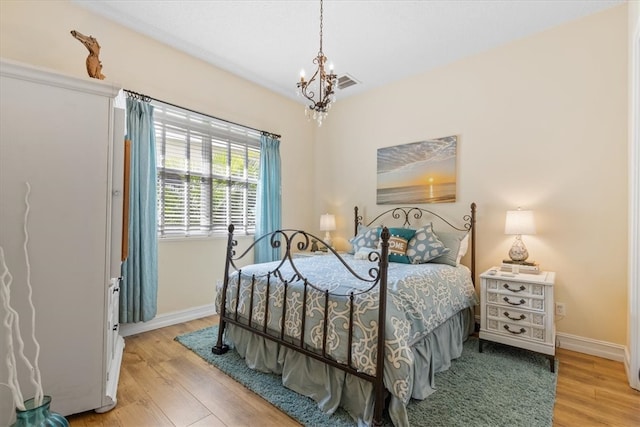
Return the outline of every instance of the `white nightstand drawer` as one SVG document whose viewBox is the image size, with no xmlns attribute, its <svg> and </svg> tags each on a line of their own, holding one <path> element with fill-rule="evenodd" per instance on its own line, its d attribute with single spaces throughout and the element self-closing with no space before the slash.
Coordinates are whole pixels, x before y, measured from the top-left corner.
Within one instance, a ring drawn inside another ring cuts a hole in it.
<svg viewBox="0 0 640 427">
<path fill-rule="evenodd" d="M 506 307 L 527 309 L 541 311 L 545 311 L 545 300 L 537 298 L 530 297 L 523 295 L 514 295 L 488 291 L 486 295 L 487 299 L 487 303 L 500 305 Z"/>
<path fill-rule="evenodd" d="M 515 325 L 535 326 L 543 328 L 545 327 L 545 312 L 537 312 L 524 310 L 520 310 L 488 304 L 486 307 L 487 315 L 489 319 L 499 320 L 505 322 L 513 323 Z"/>
<path fill-rule="evenodd" d="M 540 284 L 517 282 L 504 279 L 496 279 L 492 280 L 487 280 L 487 291 L 498 291 L 514 295 L 522 295 L 544 297 L 545 286 Z"/>
<path fill-rule="evenodd" d="M 545 342 L 546 338 L 546 332 L 543 327 L 539 328 L 520 324 L 516 324 L 493 319 L 487 319 L 487 330 L 493 332 L 506 336 L 530 339 L 536 341 Z"/>
</svg>

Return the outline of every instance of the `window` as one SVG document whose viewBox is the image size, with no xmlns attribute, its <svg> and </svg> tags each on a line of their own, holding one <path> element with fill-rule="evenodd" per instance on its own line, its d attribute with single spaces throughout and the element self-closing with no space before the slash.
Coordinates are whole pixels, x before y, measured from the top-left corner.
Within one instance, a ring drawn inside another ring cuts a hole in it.
<svg viewBox="0 0 640 427">
<path fill-rule="evenodd" d="M 200 236 L 226 232 L 229 224 L 234 223 L 236 233 L 251 234 L 255 232 L 257 189 L 259 174 L 260 144 L 260 132 L 255 130 L 153 100 L 157 157 L 158 232 L 161 237 Z"/>
</svg>

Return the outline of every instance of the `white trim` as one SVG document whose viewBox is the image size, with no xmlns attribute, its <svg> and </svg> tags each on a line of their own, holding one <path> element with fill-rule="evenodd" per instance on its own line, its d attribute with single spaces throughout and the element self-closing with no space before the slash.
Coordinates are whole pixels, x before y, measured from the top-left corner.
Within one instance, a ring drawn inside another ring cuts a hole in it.
<svg viewBox="0 0 640 427">
<path fill-rule="evenodd" d="M 95 413 L 104 413 L 109 411 L 117 405 L 117 391 L 125 344 L 123 337 L 118 335 L 116 339 L 116 350 L 114 355 L 114 359 L 111 363 L 110 370 L 107 375 L 106 394 L 103 400 L 103 406 L 95 409 Z"/>
<path fill-rule="evenodd" d="M 629 380 L 630 386 L 633 388 L 638 388 L 633 386 L 633 380 L 631 374 L 630 375 L 632 368 L 631 358 L 631 354 L 629 348 L 630 347 L 626 347 L 624 357 L 625 357 L 624 362 L 625 371 Z"/>
<path fill-rule="evenodd" d="M 124 337 L 157 329 L 217 314 L 214 303 L 189 309 L 160 315 L 153 319 L 147 322 L 120 324 L 120 334 Z"/>
<path fill-rule="evenodd" d="M 106 81 L 87 77 L 83 78 L 62 74 L 51 69 L 37 67 L 6 58 L 2 58 L 0 62 L 0 70 L 2 75 L 17 79 L 38 83 L 45 83 L 48 85 L 75 91 L 80 91 L 109 98 L 115 98 L 121 90 L 120 85 Z"/>
<path fill-rule="evenodd" d="M 629 67 L 630 71 L 629 140 L 629 179 L 629 206 L 628 281 L 628 351 L 625 360 L 625 367 L 630 387 L 640 390 L 640 248 L 640 123 L 638 117 L 640 113 L 640 6 L 634 4 L 629 6 L 631 32 L 630 37 Z"/>
<path fill-rule="evenodd" d="M 624 362 L 627 350 L 625 346 L 617 344 L 592 339 L 564 333 L 557 333 L 556 336 L 557 347 L 573 351 L 591 355 L 608 359 L 620 362 Z"/>
</svg>

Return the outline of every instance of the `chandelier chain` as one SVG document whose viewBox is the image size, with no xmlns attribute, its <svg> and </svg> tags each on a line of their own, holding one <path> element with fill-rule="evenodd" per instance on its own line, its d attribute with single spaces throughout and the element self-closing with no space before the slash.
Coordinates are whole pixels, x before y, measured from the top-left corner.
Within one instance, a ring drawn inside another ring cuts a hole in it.
<svg viewBox="0 0 640 427">
<path fill-rule="evenodd" d="M 323 1 L 321 0 L 320 3 L 320 33 L 319 31 L 320 37 L 320 44 L 319 55 L 323 55 Z"/>
</svg>

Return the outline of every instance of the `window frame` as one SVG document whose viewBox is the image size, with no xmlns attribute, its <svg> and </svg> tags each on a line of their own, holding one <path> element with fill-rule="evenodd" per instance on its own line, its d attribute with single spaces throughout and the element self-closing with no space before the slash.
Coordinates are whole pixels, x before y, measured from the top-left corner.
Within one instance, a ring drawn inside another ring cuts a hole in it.
<svg viewBox="0 0 640 427">
<path fill-rule="evenodd" d="M 154 132 L 156 139 L 156 168 L 158 237 L 162 239 L 221 236 L 226 235 L 230 222 L 235 226 L 234 235 L 255 235 L 257 199 L 259 176 L 261 132 L 257 130 L 153 99 L 150 104 L 154 107 Z M 216 165 L 216 158 L 224 160 L 224 164 L 219 159 Z"/>
</svg>

